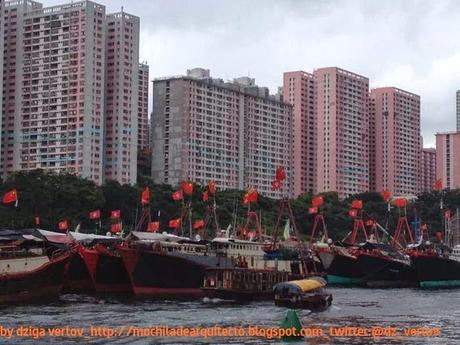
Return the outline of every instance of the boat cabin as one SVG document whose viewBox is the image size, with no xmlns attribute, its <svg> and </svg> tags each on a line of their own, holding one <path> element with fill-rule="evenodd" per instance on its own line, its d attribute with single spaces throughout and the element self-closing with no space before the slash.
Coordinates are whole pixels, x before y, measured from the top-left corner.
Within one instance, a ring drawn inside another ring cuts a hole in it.
<svg viewBox="0 0 460 345">
<path fill-rule="evenodd" d="M 327 293 L 324 289 L 327 283 L 322 277 L 312 277 L 307 279 L 284 282 L 278 284 L 273 287 L 275 305 L 291 308 L 318 310 L 323 310 L 330 306 L 332 299 L 332 295 Z"/>
</svg>

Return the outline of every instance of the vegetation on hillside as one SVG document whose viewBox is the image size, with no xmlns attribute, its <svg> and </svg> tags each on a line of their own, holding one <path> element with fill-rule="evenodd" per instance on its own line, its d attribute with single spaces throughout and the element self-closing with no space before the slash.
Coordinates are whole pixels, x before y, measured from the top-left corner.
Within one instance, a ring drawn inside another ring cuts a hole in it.
<svg viewBox="0 0 460 345">
<path fill-rule="evenodd" d="M 171 196 L 176 189 L 168 185 L 156 184 L 148 177 L 140 176 L 136 186 L 124 185 L 111 181 L 103 186 L 97 186 L 91 181 L 68 174 L 55 174 L 37 170 L 29 172 L 17 172 L 0 183 L 0 192 L 4 193 L 13 188 L 17 189 L 19 197 L 18 207 L 3 204 L 0 208 L 0 226 L 4 228 L 21 228 L 34 226 L 34 216 L 40 216 L 41 228 L 55 230 L 59 221 L 67 219 L 72 229 L 80 222 L 82 231 L 94 232 L 98 225 L 87 216 L 91 210 L 101 209 L 102 234 L 109 230 L 111 222 L 109 218 L 111 210 L 120 209 L 125 232 L 131 230 L 139 216 L 140 208 L 140 194 L 147 185 L 151 191 L 150 211 L 154 220 L 160 219 L 160 231 L 168 231 L 168 221 L 181 215 L 181 202 L 174 201 Z M 348 215 L 352 199 L 362 199 L 364 204 L 364 217 L 374 219 L 393 233 L 399 210 L 393 207 L 388 215 L 388 205 L 382 199 L 379 193 L 372 192 L 355 195 L 340 201 L 336 193 L 323 193 L 325 203 L 322 209 L 325 215 L 331 238 L 342 239 L 352 228 L 353 219 Z M 234 190 L 216 192 L 217 215 L 221 228 L 225 229 L 230 224 L 245 224 L 248 209 L 242 202 L 244 191 Z M 427 225 L 431 235 L 442 229 L 442 217 L 439 205 L 441 192 L 422 193 L 418 199 L 408 204 L 407 212 L 410 222 L 416 215 Z M 301 234 L 306 235 L 310 234 L 314 217 L 308 214 L 308 209 L 311 205 L 312 195 L 303 195 L 290 201 L 298 228 Z M 270 233 L 273 229 L 278 215 L 278 201 L 260 196 L 258 202 L 251 205 L 251 210 L 257 211 L 261 218 L 262 227 Z M 200 186 L 195 186 L 192 198 L 193 209 L 192 219 L 205 219 L 207 204 L 201 200 L 201 194 L 204 189 Z M 460 189 L 443 192 L 444 207 L 449 208 L 454 212 L 460 203 Z"/>
</svg>

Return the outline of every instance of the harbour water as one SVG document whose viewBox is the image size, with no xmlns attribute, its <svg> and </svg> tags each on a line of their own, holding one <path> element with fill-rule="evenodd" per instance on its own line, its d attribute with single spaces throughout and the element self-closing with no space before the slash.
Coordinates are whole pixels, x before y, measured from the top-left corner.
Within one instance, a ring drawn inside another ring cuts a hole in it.
<svg viewBox="0 0 460 345">
<path fill-rule="evenodd" d="M 216 325 L 222 327 L 278 327 L 286 314 L 287 309 L 275 307 L 271 301 L 242 304 L 216 300 L 203 300 L 191 302 L 137 300 L 125 297 L 100 297 L 68 294 L 61 296 L 59 301 L 43 304 L 3 307 L 0 311 L 0 327 L 16 329 L 22 327 L 50 328 L 55 327 L 75 327 L 85 329 L 85 335 L 91 327 L 113 327 L 117 329 L 121 326 L 152 327 L 157 326 L 212 327 Z M 382 338 L 362 337 L 310 337 L 294 343 L 305 344 L 451 344 L 458 344 L 460 339 L 460 289 L 427 291 L 419 289 L 380 289 L 342 288 L 328 288 L 334 298 L 332 307 L 322 313 L 311 313 L 307 310 L 297 311 L 304 327 L 324 329 L 327 334 L 329 327 L 396 327 L 399 336 Z M 14 336 L 10 339 L 0 338 L 0 343 L 11 344 L 268 344 L 279 344 L 284 343 L 279 339 L 269 340 L 263 337 L 203 338 L 176 337 L 172 338 L 117 336 L 109 338 L 103 336 L 87 337 L 54 337 L 46 336 L 38 339 Z M 417 329 L 422 328 L 439 329 L 440 336 L 406 336 L 403 329 Z"/>
</svg>

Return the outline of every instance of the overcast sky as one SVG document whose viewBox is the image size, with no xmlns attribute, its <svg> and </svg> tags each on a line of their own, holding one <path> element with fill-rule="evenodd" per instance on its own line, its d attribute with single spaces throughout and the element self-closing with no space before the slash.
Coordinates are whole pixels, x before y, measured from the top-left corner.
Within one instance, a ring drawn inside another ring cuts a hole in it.
<svg viewBox="0 0 460 345">
<path fill-rule="evenodd" d="M 286 0 L 102 0 L 97 2 L 104 4 L 108 13 L 119 11 L 124 5 L 124 11 L 141 17 L 140 58 L 149 62 L 151 77 L 184 74 L 187 68 L 202 67 L 211 69 L 211 76 L 227 79 L 245 75 L 255 78 L 258 85 L 267 86 L 274 92 L 282 83 L 282 72 L 292 70 L 302 70 L 310 72 L 319 67 L 337 66 L 368 77 L 371 87 L 395 86 L 420 95 L 422 106 L 422 132 L 426 146 L 434 146 L 434 132 L 455 129 L 455 93 L 460 84 L 460 1 L 453 0 L 413 1 L 372 0 L 366 1 Z M 64 3 L 65 0 L 42 0 L 45 6 Z"/>
</svg>

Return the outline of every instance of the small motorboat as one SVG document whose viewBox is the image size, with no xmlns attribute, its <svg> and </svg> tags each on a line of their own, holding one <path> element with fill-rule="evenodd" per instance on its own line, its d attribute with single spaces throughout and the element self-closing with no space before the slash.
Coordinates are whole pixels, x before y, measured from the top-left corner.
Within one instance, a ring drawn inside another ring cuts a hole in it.
<svg viewBox="0 0 460 345">
<path fill-rule="evenodd" d="M 325 310 L 332 304 L 332 295 L 328 293 L 324 289 L 327 283 L 322 277 L 311 277 L 307 279 L 284 282 L 276 284 L 273 289 L 274 293 L 274 301 L 276 306 L 286 307 L 296 309 L 309 309 L 313 311 L 320 311 Z"/>
</svg>

